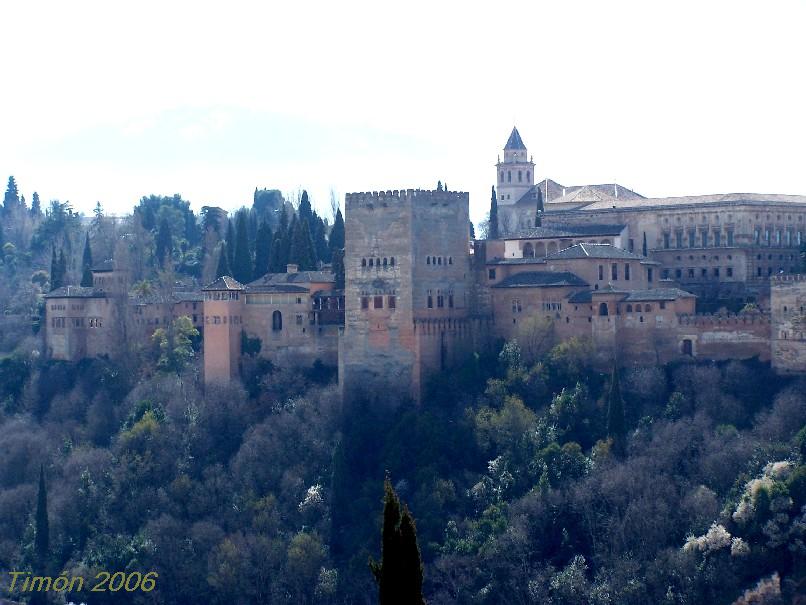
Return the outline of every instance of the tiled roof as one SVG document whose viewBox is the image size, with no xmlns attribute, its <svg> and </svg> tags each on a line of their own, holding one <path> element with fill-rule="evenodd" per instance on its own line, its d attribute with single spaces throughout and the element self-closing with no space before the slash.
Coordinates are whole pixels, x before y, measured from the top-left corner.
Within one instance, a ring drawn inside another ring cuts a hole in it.
<svg viewBox="0 0 806 605">
<path fill-rule="evenodd" d="M 201 289 L 204 291 L 219 290 L 246 290 L 245 286 L 230 276 L 223 276 Z"/>
<path fill-rule="evenodd" d="M 631 291 L 624 300 L 629 302 L 638 301 L 662 301 L 675 300 L 679 298 L 693 298 L 695 295 L 677 288 L 658 288 L 658 289 Z"/>
<path fill-rule="evenodd" d="M 106 298 L 107 294 L 102 290 L 91 287 L 86 287 L 70 285 L 58 288 L 46 294 L 45 293 L 45 298 Z"/>
<path fill-rule="evenodd" d="M 533 271 L 535 272 L 524 272 L 511 275 L 492 287 L 497 288 L 545 287 L 551 287 L 572 286 L 585 287 L 589 285 L 586 282 L 573 273 L 567 272 Z"/>
<path fill-rule="evenodd" d="M 276 284 L 267 283 L 269 284 L 250 284 L 247 288 L 247 293 L 306 293 L 310 290 L 302 285 L 284 284 L 280 283 Z"/>
<path fill-rule="evenodd" d="M 608 259 L 626 259 L 643 261 L 644 257 L 630 252 L 614 246 L 610 244 L 598 244 L 578 243 L 568 248 L 552 253 L 547 256 L 547 260 L 562 259 L 578 259 L 585 258 Z"/>
<path fill-rule="evenodd" d="M 542 239 L 568 237 L 597 236 L 617 236 L 621 234 L 627 226 L 623 224 L 600 224 L 578 225 L 568 225 L 556 224 L 537 227 L 522 230 L 513 236 L 505 237 L 502 239 Z"/>
<path fill-rule="evenodd" d="M 487 265 L 510 265 L 545 264 L 545 258 L 541 257 L 540 258 L 534 257 L 526 257 L 524 258 L 497 258 L 491 259 L 486 262 Z"/>
<path fill-rule="evenodd" d="M 659 207 L 718 204 L 737 204 L 760 205 L 780 203 L 789 204 L 806 204 L 806 196 L 802 195 L 767 194 L 739 193 L 721 194 L 677 197 L 657 198 L 629 199 L 620 198 L 591 204 L 584 206 L 584 210 L 618 209 Z"/>
<path fill-rule="evenodd" d="M 504 148 L 506 150 L 511 150 L 515 149 L 520 150 L 527 150 L 516 127 L 513 127 L 513 129 L 506 144 Z"/>
<path fill-rule="evenodd" d="M 577 204 L 582 205 L 613 200 L 644 200 L 644 196 L 619 184 L 600 184 L 576 186 L 564 186 L 550 179 L 542 179 L 517 200 L 516 204 L 521 206 L 526 205 L 533 208 L 537 198 L 537 189 L 542 190 L 544 203 L 553 204 Z"/>
<path fill-rule="evenodd" d="M 292 273 L 269 273 L 248 284 L 248 289 L 253 289 L 261 286 L 291 284 L 302 284 L 335 282 L 335 277 L 333 273 L 328 271 L 300 271 Z"/>
</svg>

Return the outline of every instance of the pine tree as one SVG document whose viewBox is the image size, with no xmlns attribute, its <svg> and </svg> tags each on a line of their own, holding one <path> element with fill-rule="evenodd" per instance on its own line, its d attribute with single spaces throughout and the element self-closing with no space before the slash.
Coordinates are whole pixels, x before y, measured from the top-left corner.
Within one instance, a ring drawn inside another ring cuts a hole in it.
<svg viewBox="0 0 806 605">
<path fill-rule="evenodd" d="M 32 202 L 31 206 L 30 211 L 31 216 L 38 217 L 42 215 L 41 203 L 39 195 L 37 192 L 34 192 L 32 198 Z"/>
<path fill-rule="evenodd" d="M 343 290 L 345 287 L 345 277 L 344 254 L 344 249 L 340 249 L 332 251 L 332 269 L 335 279 L 334 288 L 338 290 Z"/>
<path fill-rule="evenodd" d="M 493 185 L 492 190 L 491 202 L 489 216 L 489 222 L 487 239 L 498 239 L 499 235 L 498 215 L 497 194 Z"/>
<path fill-rule="evenodd" d="M 49 525 L 47 505 L 47 494 L 45 482 L 43 465 L 40 465 L 40 471 L 35 520 L 34 554 L 36 561 L 36 571 L 40 572 L 44 571 L 48 560 L 49 550 Z"/>
<path fill-rule="evenodd" d="M 646 232 L 643 232 L 642 253 L 644 257 L 648 257 L 648 250 Z"/>
<path fill-rule="evenodd" d="M 537 192 L 536 214 L 535 223 L 535 227 L 542 227 L 542 216 L 544 212 L 543 196 L 542 191 L 538 185 Z"/>
<path fill-rule="evenodd" d="M 613 451 L 618 456 L 623 455 L 626 449 L 626 430 L 624 406 L 623 400 L 620 391 L 618 367 L 614 361 L 608 397 L 607 424 L 607 431 L 608 435 L 613 441 Z"/>
<path fill-rule="evenodd" d="M 252 261 L 249 247 L 247 217 L 244 212 L 239 212 L 236 221 L 235 250 L 233 256 L 233 263 L 232 265 L 233 277 L 240 282 L 245 284 L 252 281 Z"/>
<path fill-rule="evenodd" d="M 256 233 L 255 250 L 255 259 L 253 275 L 255 279 L 259 278 L 266 274 L 269 270 L 271 252 L 273 236 L 271 229 L 266 221 L 262 221 Z"/>
<path fill-rule="evenodd" d="M 155 242 L 155 253 L 158 264 L 162 269 L 165 265 L 166 261 L 171 261 L 173 250 L 173 243 L 171 229 L 170 225 L 167 219 L 163 218 L 160 223 L 159 228 Z"/>
<path fill-rule="evenodd" d="M 384 486 L 385 490 L 381 553 L 381 558 L 379 562 L 370 561 L 370 568 L 379 587 L 379 605 L 388 605 L 400 603 L 417 605 L 425 603 L 422 595 L 423 567 L 416 536 L 416 527 L 408 508 L 404 506 L 402 514 L 399 500 L 387 475 Z"/>
<path fill-rule="evenodd" d="M 335 250 L 340 250 L 344 249 L 345 243 L 345 227 L 343 217 L 340 209 L 338 209 L 329 236 L 328 244 L 332 255 Z"/>
<path fill-rule="evenodd" d="M 223 241 L 220 247 L 220 251 L 219 260 L 216 272 L 216 279 L 226 275 L 227 276 L 232 276 L 232 274 L 229 263 L 229 258 L 228 245 L 226 241 Z"/>
<path fill-rule="evenodd" d="M 93 284 L 93 279 L 91 269 L 93 263 L 89 237 L 87 232 L 85 239 L 85 244 L 82 259 L 82 277 L 80 285 L 84 287 L 91 287 Z"/>
</svg>

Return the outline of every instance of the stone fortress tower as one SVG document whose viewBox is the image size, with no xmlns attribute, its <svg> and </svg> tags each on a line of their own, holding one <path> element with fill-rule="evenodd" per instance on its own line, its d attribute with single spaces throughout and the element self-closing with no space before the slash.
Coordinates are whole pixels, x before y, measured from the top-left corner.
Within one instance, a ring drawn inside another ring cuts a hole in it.
<svg viewBox="0 0 806 605">
<path fill-rule="evenodd" d="M 461 357 L 471 336 L 468 302 L 471 278 L 469 262 L 469 198 L 466 192 L 409 190 L 347 194 L 345 200 L 345 324 L 339 352 L 339 373 L 342 392 L 350 396 L 362 393 L 369 398 L 393 400 L 408 397 L 419 400 L 429 372 L 437 372 Z"/>
</svg>

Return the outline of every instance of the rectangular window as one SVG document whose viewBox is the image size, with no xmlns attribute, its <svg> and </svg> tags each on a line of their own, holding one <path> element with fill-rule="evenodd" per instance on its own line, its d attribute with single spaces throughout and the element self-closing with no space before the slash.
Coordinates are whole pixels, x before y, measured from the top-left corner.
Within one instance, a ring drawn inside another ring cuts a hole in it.
<svg viewBox="0 0 806 605">
<path fill-rule="evenodd" d="M 604 276 L 604 272 L 603 265 L 599 265 L 598 268 L 598 278 L 599 280 L 603 280 L 604 279 L 603 274 Z"/>
<path fill-rule="evenodd" d="M 454 299 L 453 294 L 449 294 L 448 297 L 448 304 L 449 308 L 453 308 L 454 306 Z"/>
<path fill-rule="evenodd" d="M 734 232 L 732 229 L 728 229 L 727 232 L 727 246 L 731 248 L 734 244 Z"/>
<path fill-rule="evenodd" d="M 694 270 L 693 268 L 689 268 L 688 271 L 688 277 L 690 278 L 694 278 Z"/>
<path fill-rule="evenodd" d="M 444 296 L 440 294 L 438 294 L 437 299 L 437 304 L 438 308 L 443 308 L 444 306 Z"/>
<path fill-rule="evenodd" d="M 647 279 L 649 283 L 653 282 L 653 270 L 652 268 L 648 268 L 647 273 Z"/>
<path fill-rule="evenodd" d="M 301 314 L 296 314 L 295 318 L 296 324 L 297 325 L 303 325 L 303 315 Z"/>
<path fill-rule="evenodd" d="M 683 248 L 683 232 L 681 231 L 677 231 L 675 235 L 676 235 L 676 247 L 679 249 Z"/>
<path fill-rule="evenodd" d="M 668 233 L 664 233 L 663 236 L 663 243 L 664 249 L 669 249 L 670 247 L 670 234 Z"/>
<path fill-rule="evenodd" d="M 618 265 L 614 263 L 611 266 L 611 279 L 614 280 L 618 280 Z"/>
<path fill-rule="evenodd" d="M 494 269 L 489 269 L 488 272 L 488 277 L 490 280 L 494 280 L 496 277 L 496 270 Z"/>
<path fill-rule="evenodd" d="M 662 301 L 659 303 L 660 309 L 665 309 L 666 307 L 666 303 Z"/>
<path fill-rule="evenodd" d="M 690 248 L 694 248 L 696 243 L 695 241 L 696 239 L 696 233 L 693 229 L 689 231 L 688 236 L 688 247 Z"/>
<path fill-rule="evenodd" d="M 389 296 L 388 299 L 388 308 L 391 309 L 395 309 L 396 307 L 396 297 L 394 296 Z"/>
<path fill-rule="evenodd" d="M 702 247 L 707 247 L 708 245 L 708 231 L 704 229 L 701 233 L 702 245 Z"/>
<path fill-rule="evenodd" d="M 361 309 L 365 310 L 369 308 L 369 297 L 363 296 L 361 298 Z"/>
<path fill-rule="evenodd" d="M 433 298 L 431 294 L 428 294 L 427 299 L 427 308 L 433 308 Z"/>
<path fill-rule="evenodd" d="M 680 278 L 682 277 L 682 270 L 680 269 L 676 269 L 675 272 L 675 277 L 679 279 Z"/>
<path fill-rule="evenodd" d="M 714 277 L 720 277 L 720 271 L 719 267 L 715 267 L 713 270 L 713 273 Z"/>
<path fill-rule="evenodd" d="M 630 280 L 630 266 L 629 264 L 625 264 L 624 269 L 624 279 L 626 280 Z"/>
<path fill-rule="evenodd" d="M 728 267 L 726 270 L 726 273 L 728 277 L 732 277 L 733 275 L 733 269 L 732 267 Z"/>
<path fill-rule="evenodd" d="M 717 230 L 718 231 L 714 231 L 714 246 L 716 247 L 720 247 L 721 245 L 721 232 Z"/>
<path fill-rule="evenodd" d="M 701 271 L 701 275 L 703 278 L 707 277 L 707 270 L 706 268 L 702 268 Z"/>
<path fill-rule="evenodd" d="M 374 298 L 373 305 L 374 309 L 382 309 L 383 307 L 383 297 L 381 296 L 375 296 Z"/>
<path fill-rule="evenodd" d="M 663 269 L 662 274 L 662 279 L 669 279 L 670 274 L 668 269 Z"/>
</svg>

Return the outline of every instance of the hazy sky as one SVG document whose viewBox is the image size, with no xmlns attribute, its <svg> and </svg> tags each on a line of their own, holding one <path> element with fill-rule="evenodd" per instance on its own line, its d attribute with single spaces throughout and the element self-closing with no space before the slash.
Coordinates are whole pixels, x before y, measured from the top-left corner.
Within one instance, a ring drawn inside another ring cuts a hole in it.
<svg viewBox="0 0 806 605">
<path fill-rule="evenodd" d="M 568 185 L 615 181 L 648 196 L 741 192 L 806 193 L 806 2 L 778 0 L 767 2 L 580 2 L 572 1 L 483 3 L 429 1 L 381 2 L 76 2 L 3 2 L 0 8 L 0 179 L 12 173 L 28 200 L 35 189 L 45 201 L 56 197 L 87 213 L 99 199 L 110 212 L 127 213 L 142 195 L 180 193 L 194 205 L 215 204 L 231 209 L 251 202 L 254 188 L 308 189 L 319 209 L 329 208 L 329 193 L 404 188 L 433 188 L 440 178 L 452 188 L 471 192 L 471 216 L 478 221 L 487 210 L 496 157 L 516 123 L 536 164 L 536 174 Z"/>
</svg>

